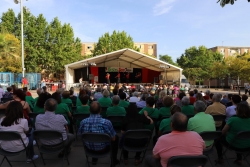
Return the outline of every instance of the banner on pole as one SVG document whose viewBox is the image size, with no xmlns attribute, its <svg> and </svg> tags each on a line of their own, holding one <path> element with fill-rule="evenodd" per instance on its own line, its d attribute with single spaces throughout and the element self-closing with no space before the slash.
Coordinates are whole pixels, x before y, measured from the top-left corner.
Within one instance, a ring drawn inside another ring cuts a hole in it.
<svg viewBox="0 0 250 167">
<path fill-rule="evenodd" d="M 126 72 L 133 73 L 133 68 L 118 67 L 106 67 L 105 70 L 105 72 Z"/>
</svg>

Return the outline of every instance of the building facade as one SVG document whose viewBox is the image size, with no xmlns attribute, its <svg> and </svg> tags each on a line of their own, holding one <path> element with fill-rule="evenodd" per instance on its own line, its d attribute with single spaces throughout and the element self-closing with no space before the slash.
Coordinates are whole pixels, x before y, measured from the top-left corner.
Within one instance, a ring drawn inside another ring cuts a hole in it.
<svg viewBox="0 0 250 167">
<path fill-rule="evenodd" d="M 215 52 L 217 51 L 218 52 L 224 55 L 225 59 L 226 58 L 229 56 L 231 56 L 237 54 L 241 55 L 245 53 L 249 53 L 250 51 L 250 47 L 244 47 L 228 46 L 216 46 L 212 48 L 209 48 L 209 50 L 211 50 Z"/>
<path fill-rule="evenodd" d="M 156 43 L 148 42 L 135 42 L 135 46 L 140 49 L 139 52 L 145 54 L 155 57 L 157 57 L 157 45 Z M 82 43 L 82 50 L 81 54 L 82 56 L 86 55 L 90 55 L 93 53 L 90 51 L 94 49 L 94 42 L 84 42 L 86 43 Z"/>
</svg>

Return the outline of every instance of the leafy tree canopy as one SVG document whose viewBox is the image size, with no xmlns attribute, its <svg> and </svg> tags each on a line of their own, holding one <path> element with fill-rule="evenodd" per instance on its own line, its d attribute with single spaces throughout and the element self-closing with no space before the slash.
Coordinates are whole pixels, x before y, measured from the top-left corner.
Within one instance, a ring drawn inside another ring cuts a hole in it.
<svg viewBox="0 0 250 167">
<path fill-rule="evenodd" d="M 217 3 L 221 2 L 220 3 L 220 4 L 223 8 L 226 4 L 230 4 L 233 5 L 236 0 L 218 0 Z M 250 0 L 246 0 L 249 2 L 250 2 Z"/>
<path fill-rule="evenodd" d="M 41 14 L 36 17 L 29 12 L 24 7 L 24 38 L 25 60 L 25 64 L 26 72 L 40 72 L 44 71 L 48 74 L 53 73 L 59 74 L 56 76 L 64 76 L 64 65 L 83 59 L 81 52 L 82 48 L 80 39 L 74 37 L 74 33 L 72 27 L 68 24 L 62 24 L 58 18 L 54 18 L 49 24 L 45 17 Z M 21 18 L 19 13 L 16 17 L 12 9 L 10 9 L 5 13 L 3 13 L 1 18 L 0 27 L 1 31 L 8 32 L 15 35 L 20 41 L 21 37 Z"/>
<path fill-rule="evenodd" d="M 0 36 L 0 72 L 7 72 L 5 71 L 12 72 L 21 72 L 22 67 L 21 66 L 21 59 L 20 52 L 21 48 L 20 46 L 20 42 L 14 35 L 10 34 L 1 33 Z"/>
<path fill-rule="evenodd" d="M 159 55 L 159 59 L 162 61 L 166 62 L 173 65 L 178 66 L 178 64 L 172 60 L 172 57 L 166 54 L 167 55 Z"/>
<path fill-rule="evenodd" d="M 134 44 L 132 37 L 129 35 L 124 31 L 120 32 L 114 31 L 113 32 L 110 36 L 109 32 L 108 32 L 101 36 L 96 44 L 95 43 L 94 50 L 92 50 L 93 56 L 95 56 L 103 54 L 108 53 L 122 49 L 127 48 L 133 49 L 134 50 L 139 51 L 139 47 L 138 49 Z"/>
</svg>

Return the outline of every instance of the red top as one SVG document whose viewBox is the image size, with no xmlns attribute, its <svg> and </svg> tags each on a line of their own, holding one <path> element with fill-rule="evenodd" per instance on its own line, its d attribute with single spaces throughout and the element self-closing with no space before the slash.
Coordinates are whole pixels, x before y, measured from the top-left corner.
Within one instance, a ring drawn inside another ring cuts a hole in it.
<svg viewBox="0 0 250 167">
<path fill-rule="evenodd" d="M 127 73 L 126 76 L 127 79 L 129 79 L 129 73 Z"/>
<path fill-rule="evenodd" d="M 106 79 L 109 79 L 110 77 L 110 75 L 106 75 Z"/>
<path fill-rule="evenodd" d="M 195 97 L 191 97 L 190 95 L 190 103 L 191 105 L 195 103 L 194 102 L 196 101 L 196 98 Z"/>
<path fill-rule="evenodd" d="M 118 73 L 117 76 L 117 78 L 120 78 L 120 73 Z"/>
<path fill-rule="evenodd" d="M 22 80 L 23 84 L 28 84 L 28 82 L 26 78 L 23 78 Z"/>
<path fill-rule="evenodd" d="M 30 92 L 27 91 L 26 94 L 28 96 L 32 96 Z"/>
</svg>

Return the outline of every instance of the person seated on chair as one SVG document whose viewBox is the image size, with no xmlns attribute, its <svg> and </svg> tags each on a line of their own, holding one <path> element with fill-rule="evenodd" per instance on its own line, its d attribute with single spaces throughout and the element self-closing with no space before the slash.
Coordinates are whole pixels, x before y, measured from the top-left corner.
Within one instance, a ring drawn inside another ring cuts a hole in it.
<svg viewBox="0 0 250 167">
<path fill-rule="evenodd" d="M 77 98 L 77 97 L 74 93 L 74 88 L 70 89 L 69 93 L 70 91 L 70 97 L 69 97 L 72 101 L 72 105 L 75 106 L 76 106 Z"/>
<path fill-rule="evenodd" d="M 225 115 L 226 113 L 226 109 L 225 105 L 224 105 L 219 101 L 221 101 L 221 97 L 220 94 L 214 94 L 212 98 L 213 104 L 208 106 L 205 111 L 206 114 L 215 115 Z M 216 121 L 216 127 L 220 127 L 222 124 L 222 122 L 220 121 Z"/>
<path fill-rule="evenodd" d="M 147 124 L 153 124 L 153 121 L 149 116 L 148 117 L 146 111 L 143 115 L 138 113 L 137 110 L 137 106 L 134 104 L 132 104 L 128 106 L 128 111 L 125 117 L 122 122 L 122 125 L 121 132 L 123 136 L 127 130 L 133 130 L 144 129 L 144 125 Z M 125 143 L 127 145 L 136 147 L 145 146 L 145 145 L 147 142 L 147 141 L 135 139 L 131 139 Z M 125 165 L 129 164 L 128 163 L 128 151 L 124 150 L 123 151 L 123 156 Z M 140 162 L 140 156 L 141 152 L 136 152 L 135 159 L 135 165 L 138 165 Z M 122 139 L 121 140 L 122 142 Z"/>
<path fill-rule="evenodd" d="M 158 136 L 161 136 L 164 132 L 169 131 L 171 131 L 171 117 L 167 118 L 163 119 L 160 123 L 159 129 Z M 170 108 L 170 110 L 171 116 L 175 113 L 178 112 L 182 112 L 180 107 L 177 105 L 172 105 Z"/>
<path fill-rule="evenodd" d="M 103 97 L 102 91 L 101 87 L 97 87 L 96 91 L 94 95 L 94 100 L 98 101 L 99 99 Z"/>
<path fill-rule="evenodd" d="M 235 138 L 237 134 L 238 133 L 242 131 L 250 131 L 250 110 L 248 105 L 239 103 L 236 108 L 236 116 L 234 117 L 229 118 L 229 119 L 224 127 L 222 131 L 222 135 L 223 135 L 215 144 L 218 156 L 217 164 L 218 163 L 223 163 L 222 144 L 226 146 L 232 145 L 231 146 L 231 148 L 241 151 L 248 150 L 250 149 L 250 140 L 242 139 L 235 139 Z M 242 161 L 242 154 L 237 153 L 237 158 L 234 162 L 237 164 L 241 165 Z"/>
<path fill-rule="evenodd" d="M 23 107 L 21 103 L 17 101 L 11 101 L 7 107 L 6 112 L 6 116 L 1 118 L 0 121 L 0 131 L 14 131 L 20 134 L 25 145 L 26 145 L 27 149 L 27 162 L 31 162 L 31 159 L 35 160 L 35 159 L 39 158 L 37 157 L 39 156 L 34 154 L 33 141 L 33 137 L 32 133 L 28 138 L 26 135 L 30 130 L 29 131 L 28 123 L 27 119 L 23 118 Z M 11 152 L 16 152 L 20 151 L 24 149 L 23 144 L 20 139 L 16 141 L 0 141 L 0 147 L 6 151 Z"/>
<path fill-rule="evenodd" d="M 170 116 L 170 108 L 174 103 L 173 99 L 171 97 L 167 96 L 166 95 L 163 99 L 162 104 L 163 102 L 164 107 L 161 107 L 159 110 L 159 117 L 168 116 Z"/>
<path fill-rule="evenodd" d="M 163 107 L 164 107 L 163 100 L 164 102 L 164 97 L 168 96 L 167 95 L 166 91 L 165 90 L 161 90 L 159 93 L 159 96 L 156 102 L 156 107 L 159 109 Z"/>
<path fill-rule="evenodd" d="M 243 94 L 242 97 L 242 101 L 240 103 L 246 104 L 249 105 L 247 101 L 248 97 L 247 95 Z"/>
<path fill-rule="evenodd" d="M 202 101 L 199 100 L 194 103 L 195 116 L 189 119 L 188 124 L 188 128 L 186 128 L 190 131 L 194 131 L 198 133 L 200 133 L 206 131 L 216 131 L 215 122 L 213 118 L 210 114 L 205 114 L 205 112 L 206 104 Z M 213 144 L 213 141 L 205 141 L 206 147 L 207 147 Z"/>
<path fill-rule="evenodd" d="M 90 112 L 90 108 L 88 104 L 89 96 L 87 95 L 81 95 L 79 98 L 82 104 L 82 106 L 78 106 L 76 110 L 76 113 L 87 114 L 91 113 Z"/>
<path fill-rule="evenodd" d="M 66 150 L 63 151 L 65 151 L 68 153 L 69 153 L 71 149 L 70 147 L 75 138 L 73 134 L 67 133 L 68 128 L 67 124 L 68 124 L 67 120 L 65 119 L 63 115 L 55 114 L 58 104 L 56 100 L 52 98 L 51 98 L 46 101 L 44 106 L 45 114 L 40 114 L 36 117 L 36 121 L 35 124 L 36 130 L 54 130 L 58 131 L 62 133 L 63 139 L 65 142 Z M 52 140 L 54 141 L 49 140 L 47 141 L 43 141 L 43 144 L 48 145 L 55 145 L 60 143 L 60 141 Z M 62 157 L 64 156 L 63 152 L 62 152 L 57 156 Z"/>
<path fill-rule="evenodd" d="M 194 91 L 190 91 L 189 93 L 190 105 L 193 105 L 196 100 L 196 98 L 194 96 Z"/>
<path fill-rule="evenodd" d="M 7 92 L 5 92 L 5 95 L 4 93 L 3 98 L 10 99 L 14 98 L 13 97 L 13 89 L 10 85 L 10 87 L 7 87 Z"/>
<path fill-rule="evenodd" d="M 137 108 L 142 108 L 146 107 L 146 99 L 148 96 L 148 92 L 144 91 L 141 96 L 141 97 L 140 101 L 136 102 Z"/>
<path fill-rule="evenodd" d="M 26 95 L 27 96 L 31 96 L 33 95 L 29 92 L 27 87 L 23 87 L 23 91 Z"/>
<path fill-rule="evenodd" d="M 124 100 L 126 100 L 126 94 L 123 92 L 119 94 L 120 99 L 119 106 L 122 107 L 127 108 L 129 106 L 129 102 Z"/>
<path fill-rule="evenodd" d="M 183 114 L 188 115 L 194 115 L 195 114 L 194 111 L 194 106 L 192 105 L 190 105 L 190 101 L 189 97 L 185 96 L 184 96 L 181 101 L 182 103 L 182 108 L 181 106 L 182 112 Z"/>
<path fill-rule="evenodd" d="M 112 158 L 113 166 L 114 166 L 120 162 L 117 160 L 118 146 L 119 139 L 110 121 L 101 117 L 100 113 L 101 111 L 101 107 L 99 103 L 95 101 L 91 103 L 90 108 L 90 117 L 85 119 L 81 121 L 78 133 L 81 134 L 90 132 L 97 133 L 104 133 L 108 134 L 111 138 L 112 150 Z M 86 143 L 86 149 L 87 149 L 94 152 L 105 152 L 110 149 L 110 145 L 106 143 L 102 143 L 94 144 L 95 143 L 89 144 Z M 95 164 L 97 163 L 98 159 L 94 158 L 92 158 L 92 163 Z"/>
<path fill-rule="evenodd" d="M 131 98 L 130 96 L 129 102 L 130 102 L 134 103 L 139 102 L 139 97 L 138 99 L 139 95 L 137 91 L 134 91 L 132 94 Z"/>
<path fill-rule="evenodd" d="M 70 92 L 68 91 L 63 91 L 62 96 L 61 103 L 64 103 L 70 106 L 73 106 L 73 103 L 71 99 L 70 98 Z"/>
<path fill-rule="evenodd" d="M 49 99 L 47 95 L 45 93 L 41 93 L 38 98 L 37 101 L 34 106 L 33 111 L 35 113 L 39 113 L 40 114 L 46 112 L 44 110 L 44 106 L 45 102 Z"/>
<path fill-rule="evenodd" d="M 43 89 L 42 88 L 38 88 L 36 91 L 38 96 L 35 98 L 34 99 L 34 103 L 35 105 L 38 99 L 40 94 L 43 93 Z"/>
<path fill-rule="evenodd" d="M 98 100 L 99 104 L 100 102 L 101 107 L 107 107 L 111 106 L 112 102 L 111 98 L 110 97 L 109 98 L 110 94 L 108 90 L 104 90 L 103 93 L 103 97 L 102 97 L 99 99 Z"/>
<path fill-rule="evenodd" d="M 188 120 L 187 116 L 182 113 L 178 112 L 176 112 L 171 118 L 171 124 L 172 132 L 168 134 L 164 135 L 160 137 L 159 138 L 154 148 L 153 149 L 153 155 L 154 156 L 150 155 L 145 158 L 144 167 L 166 167 L 169 159 L 170 158 L 174 156 L 178 156 L 183 155 L 187 156 L 189 155 L 196 156 L 201 155 L 203 154 L 203 150 L 205 147 L 204 141 L 203 140 L 199 134 L 195 132 L 187 131 L 187 128 Z M 189 143 L 192 142 L 192 144 Z"/>
<path fill-rule="evenodd" d="M 232 103 L 233 105 L 226 108 L 226 117 L 225 121 L 227 122 L 230 118 L 231 117 L 235 115 L 236 115 L 236 110 L 237 104 L 241 102 L 241 97 L 238 95 L 234 94 L 233 96 L 232 94 Z"/>
<path fill-rule="evenodd" d="M 144 107 L 140 112 L 139 110 L 139 114 L 144 114 L 145 110 L 147 112 L 149 117 L 150 117 L 154 120 L 155 119 L 156 121 L 159 117 L 159 110 L 157 108 L 153 108 L 153 106 L 155 102 L 154 97 L 147 97 L 146 100 L 146 107 Z M 146 128 L 152 130 L 154 129 L 154 125 L 147 125 Z"/>
<path fill-rule="evenodd" d="M 113 96 L 112 101 L 112 105 L 113 105 L 112 107 L 108 107 L 106 113 L 107 117 L 110 116 L 124 116 L 126 115 L 126 111 L 124 107 L 120 107 L 119 105 L 120 97 L 118 95 L 114 95 L 116 96 Z"/>
</svg>

